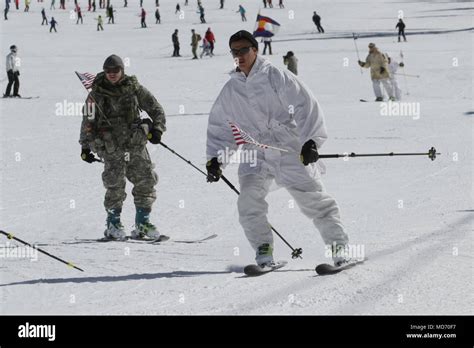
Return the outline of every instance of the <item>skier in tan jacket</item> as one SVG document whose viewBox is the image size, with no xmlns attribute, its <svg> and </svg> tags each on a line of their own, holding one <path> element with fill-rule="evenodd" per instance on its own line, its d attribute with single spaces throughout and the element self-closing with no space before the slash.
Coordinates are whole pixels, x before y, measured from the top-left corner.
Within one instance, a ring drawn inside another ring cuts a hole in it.
<svg viewBox="0 0 474 348">
<path fill-rule="evenodd" d="M 359 60 L 358 62 L 360 66 L 366 68 L 370 68 L 372 81 L 374 92 L 376 96 L 376 101 L 383 101 L 383 93 L 380 84 L 382 84 L 390 100 L 395 100 L 393 93 L 393 90 L 390 84 L 390 75 L 388 67 L 388 59 L 384 54 L 380 52 L 374 43 L 370 43 L 368 47 L 369 47 L 369 54 L 367 57 L 365 63 Z"/>
</svg>

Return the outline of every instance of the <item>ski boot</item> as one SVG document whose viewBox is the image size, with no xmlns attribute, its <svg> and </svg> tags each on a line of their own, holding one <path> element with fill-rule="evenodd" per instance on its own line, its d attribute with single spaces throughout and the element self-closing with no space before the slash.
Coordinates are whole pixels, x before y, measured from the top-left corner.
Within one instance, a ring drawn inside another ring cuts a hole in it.
<svg viewBox="0 0 474 348">
<path fill-rule="evenodd" d="M 273 257 L 273 248 L 270 244 L 266 243 L 261 245 L 260 245 L 257 250 L 256 261 L 258 266 L 262 268 L 267 267 L 271 267 L 275 265 L 275 263 Z"/>
<path fill-rule="evenodd" d="M 123 226 L 120 220 L 121 209 L 117 208 L 115 209 L 111 209 L 107 210 L 108 215 L 106 224 L 107 228 L 104 232 L 105 238 L 116 240 L 126 240 L 126 234 Z"/>
<path fill-rule="evenodd" d="M 147 239 L 156 240 L 160 238 L 160 234 L 156 227 L 149 221 L 149 216 L 152 209 L 140 208 L 137 207 L 136 210 L 135 229 L 131 233 L 132 239 Z"/>
</svg>

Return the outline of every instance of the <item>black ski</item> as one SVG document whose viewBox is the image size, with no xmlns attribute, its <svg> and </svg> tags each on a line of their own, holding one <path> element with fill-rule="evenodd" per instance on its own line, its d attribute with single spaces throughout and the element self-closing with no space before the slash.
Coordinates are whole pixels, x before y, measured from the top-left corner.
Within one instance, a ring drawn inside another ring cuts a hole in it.
<svg viewBox="0 0 474 348">
<path fill-rule="evenodd" d="M 37 99 L 40 97 L 38 96 L 22 97 L 16 97 L 10 96 L 12 97 L 4 97 L 1 99 Z"/>
<path fill-rule="evenodd" d="M 329 264 L 320 264 L 316 266 L 315 271 L 320 275 L 330 275 L 335 274 L 353 267 L 361 263 L 362 263 L 367 259 L 363 259 L 359 260 L 355 260 L 345 264 L 341 266 L 337 266 Z"/>
<path fill-rule="evenodd" d="M 264 267 L 263 268 L 255 264 L 251 264 L 246 266 L 245 265 L 244 272 L 248 277 L 259 276 L 273 271 L 283 267 L 287 264 L 287 261 L 276 261 L 275 266 L 270 267 L 266 266 Z"/>
</svg>

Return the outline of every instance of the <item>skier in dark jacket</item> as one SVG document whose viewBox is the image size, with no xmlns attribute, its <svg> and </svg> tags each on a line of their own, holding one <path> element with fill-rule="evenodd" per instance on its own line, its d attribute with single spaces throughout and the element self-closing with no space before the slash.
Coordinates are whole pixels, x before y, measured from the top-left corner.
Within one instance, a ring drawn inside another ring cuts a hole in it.
<svg viewBox="0 0 474 348">
<path fill-rule="evenodd" d="M 42 17 L 42 21 L 41 25 L 45 25 L 44 24 L 48 25 L 48 21 L 46 15 L 45 10 L 43 7 L 41 13 Z"/>
<path fill-rule="evenodd" d="M 175 31 L 172 35 L 172 40 L 174 48 L 173 55 L 171 56 L 176 57 L 181 57 L 181 55 L 179 53 L 180 47 L 178 35 L 178 29 L 175 29 Z"/>
<path fill-rule="evenodd" d="M 399 19 L 399 21 L 396 26 L 397 29 L 398 27 L 398 42 L 402 41 L 401 40 L 401 37 L 402 35 L 405 42 L 408 40 L 406 40 L 405 31 L 404 31 L 406 26 L 402 19 Z"/>
<path fill-rule="evenodd" d="M 55 17 L 52 17 L 50 23 L 50 31 L 51 33 L 53 29 L 56 33 L 57 31 L 56 26 L 58 22 L 53 18 Z"/>
<path fill-rule="evenodd" d="M 324 33 L 324 30 L 322 26 L 321 25 L 321 18 L 314 10 L 314 14 L 312 18 L 312 19 L 317 28 L 319 33 Z"/>
</svg>

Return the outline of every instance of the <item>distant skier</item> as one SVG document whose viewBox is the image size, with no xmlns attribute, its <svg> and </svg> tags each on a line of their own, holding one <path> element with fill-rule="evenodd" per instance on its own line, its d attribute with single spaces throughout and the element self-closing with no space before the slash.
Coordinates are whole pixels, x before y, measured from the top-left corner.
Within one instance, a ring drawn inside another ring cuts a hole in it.
<svg viewBox="0 0 474 348">
<path fill-rule="evenodd" d="M 246 12 L 245 8 L 241 5 L 239 5 L 239 8 L 237 12 L 240 12 L 241 16 L 241 20 L 243 21 L 247 21 L 245 13 L 246 13 Z"/>
<path fill-rule="evenodd" d="M 48 21 L 46 15 L 45 10 L 43 7 L 41 13 L 42 17 L 42 21 L 41 25 L 45 25 L 44 24 L 48 25 Z"/>
<path fill-rule="evenodd" d="M 218 9 L 223 9 L 224 7 L 224 0 L 220 0 L 220 8 Z"/>
<path fill-rule="evenodd" d="M 267 8 L 267 0 L 263 0 L 264 9 L 265 8 Z"/>
<path fill-rule="evenodd" d="M 297 68 L 298 60 L 292 51 L 288 51 L 286 55 L 284 57 L 283 55 L 284 63 L 293 74 L 298 75 Z"/>
<path fill-rule="evenodd" d="M 150 221 L 150 215 L 153 203 L 156 199 L 156 192 L 154 186 L 158 183 L 158 178 L 146 147 L 148 139 L 152 144 L 158 144 L 166 127 L 165 115 L 162 107 L 151 93 L 139 83 L 135 76 L 129 76 L 124 73 L 124 65 L 122 59 L 115 55 L 110 55 L 103 64 L 103 72 L 97 74 L 92 85 L 91 91 L 86 100 L 86 105 L 93 105 L 94 108 L 84 107 L 79 142 L 81 146 L 81 159 L 89 163 L 93 163 L 95 158 L 94 152 L 104 161 L 104 170 L 102 176 L 103 183 L 106 190 L 104 205 L 107 213 L 105 238 L 123 240 L 126 236 L 121 220 L 122 205 L 126 198 L 126 179 L 134 185 L 132 192 L 136 209 L 135 222 L 135 228 L 132 232 L 132 238 L 140 239 L 149 238 L 155 239 L 159 238 L 160 234 L 156 227 Z M 140 119 L 140 110 L 145 111 L 150 118 Z"/>
<path fill-rule="evenodd" d="M 24 12 L 29 12 L 29 11 L 31 0 L 25 0 L 25 5 Z"/>
<path fill-rule="evenodd" d="M 391 57 L 387 56 L 388 60 L 388 66 L 390 74 L 390 81 L 396 101 L 400 101 L 402 98 L 402 92 L 398 84 L 397 77 L 396 73 L 399 67 L 404 67 L 404 63 L 402 62 L 398 63 L 397 61 L 391 59 Z"/>
<path fill-rule="evenodd" d="M 83 24 L 83 20 L 82 11 L 80 7 L 81 6 L 77 6 L 75 10 L 77 13 L 77 17 L 78 15 L 76 23 L 77 24 L 78 24 L 80 19 L 81 23 L 82 24 Z"/>
<path fill-rule="evenodd" d="M 205 33 L 205 38 L 208 42 L 210 46 L 210 51 L 212 57 L 213 54 L 215 41 L 215 37 L 213 31 L 212 33 L 210 26 Z"/>
<path fill-rule="evenodd" d="M 124 0 L 124 5 L 123 6 L 124 8 L 128 6 L 128 1 L 126 0 Z"/>
<path fill-rule="evenodd" d="M 8 20 L 8 14 L 10 6 L 10 4 L 9 6 L 10 0 L 5 0 L 4 16 L 4 20 Z"/>
<path fill-rule="evenodd" d="M 53 18 L 55 17 L 52 17 L 50 23 L 50 31 L 49 29 L 50 33 L 51 33 L 53 29 L 56 33 L 57 32 L 56 25 L 59 23 Z"/>
<path fill-rule="evenodd" d="M 104 30 L 103 25 L 103 19 L 101 15 L 100 14 L 96 20 L 97 20 L 97 31 L 102 31 Z"/>
<path fill-rule="evenodd" d="M 317 28 L 319 33 L 324 33 L 324 30 L 322 26 L 321 25 L 321 18 L 314 10 L 312 19 Z"/>
<path fill-rule="evenodd" d="M 273 8 L 272 0 L 267 0 L 267 1 L 269 8 Z"/>
<path fill-rule="evenodd" d="M 60 9 L 61 9 L 65 10 L 66 9 L 65 6 L 65 0 L 60 0 Z"/>
<path fill-rule="evenodd" d="M 175 29 L 174 33 L 172 35 L 172 41 L 174 49 L 172 57 L 181 57 L 180 53 L 179 55 L 180 47 L 178 35 L 178 29 Z"/>
<path fill-rule="evenodd" d="M 402 19 L 400 17 L 398 24 L 397 22 L 396 28 L 398 28 L 398 42 L 402 41 L 401 40 L 401 36 L 403 36 L 404 41 L 406 42 L 405 29 L 406 26 Z"/>
<path fill-rule="evenodd" d="M 140 13 L 141 21 L 141 28 L 145 28 L 147 27 L 146 22 L 146 12 L 143 7 L 142 9 L 141 7 L 141 15 Z"/>
<path fill-rule="evenodd" d="M 279 0 L 279 7 L 281 8 L 285 8 L 284 3 L 283 5 L 283 0 Z"/>
<path fill-rule="evenodd" d="M 319 231 L 326 245 L 331 247 L 333 260 L 336 265 L 343 265 L 350 260 L 346 252 L 348 237 L 342 224 L 337 203 L 325 190 L 319 176 L 310 175 L 307 166 L 314 167 L 319 157 L 318 151 L 327 138 L 323 115 L 317 100 L 309 89 L 294 75 L 278 68 L 258 54 L 258 44 L 252 34 L 242 30 L 231 36 L 229 42 L 233 57 L 238 59 L 238 66 L 222 89 L 210 111 L 207 130 L 207 169 L 209 182 L 218 181 L 222 175 L 222 169 L 226 164 L 222 158 L 222 152 L 238 148 L 228 122 L 233 121 L 259 143 L 283 146 L 289 153 L 245 144 L 242 151 L 255 151 L 258 159 L 255 165 L 249 161 L 241 163 L 238 170 L 240 189 L 237 205 L 240 223 L 250 244 L 256 253 L 256 262 L 260 267 L 273 266 L 273 238 L 271 226 L 267 219 L 268 205 L 265 200 L 273 181 L 286 188 L 306 216 L 311 219 Z M 289 113 L 289 105 L 295 105 L 294 111 Z"/>
<path fill-rule="evenodd" d="M 272 48 L 271 44 L 272 40 L 271 37 L 265 37 L 261 39 L 264 44 L 264 46 L 263 53 L 261 54 L 265 55 L 266 53 L 267 47 L 269 50 L 269 54 L 272 55 Z"/>
<path fill-rule="evenodd" d="M 381 89 L 380 84 L 382 84 L 390 100 L 395 100 L 392 88 L 389 81 L 390 75 L 388 68 L 388 61 L 385 55 L 380 52 L 374 43 L 370 43 L 368 47 L 369 47 L 369 54 L 367 57 L 365 63 L 359 60 L 358 62 L 360 66 L 366 68 L 370 68 L 371 76 L 373 87 L 374 92 L 376 97 L 376 101 L 383 101 L 383 93 Z"/>
<path fill-rule="evenodd" d="M 191 42 L 193 58 L 191 59 L 198 59 L 197 53 L 197 49 L 199 44 L 200 39 L 201 41 L 201 36 L 195 32 L 195 28 L 191 30 L 192 33 Z"/>
<path fill-rule="evenodd" d="M 182 12 L 181 11 L 180 5 L 178 2 L 176 6 L 175 14 L 178 13 Z"/>
<path fill-rule="evenodd" d="M 106 12 L 109 19 L 108 18 L 108 23 L 109 25 L 111 21 L 113 25 L 114 23 L 114 14 L 115 10 L 114 10 L 112 5 L 111 4 L 108 8 L 107 6 Z"/>
<path fill-rule="evenodd" d="M 50 10 L 55 9 L 56 9 L 55 6 L 55 0 L 51 0 L 50 9 Z"/>
<path fill-rule="evenodd" d="M 10 95 L 12 86 L 13 86 L 13 97 L 21 97 L 18 92 L 19 92 L 20 83 L 19 78 L 20 75 L 19 68 L 17 53 L 18 50 L 16 45 L 10 45 L 10 53 L 6 57 L 6 69 L 8 80 L 8 82 L 5 93 L 3 96 L 4 98 L 12 96 Z"/>
<path fill-rule="evenodd" d="M 200 4 L 199 9 L 201 23 L 206 23 L 205 16 L 205 11 L 203 6 L 201 5 Z"/>
<path fill-rule="evenodd" d="M 213 55 L 211 52 L 211 46 L 209 42 L 205 37 L 203 40 L 202 49 L 202 51 L 200 55 L 201 60 L 202 59 L 204 55 L 212 57 Z"/>
<path fill-rule="evenodd" d="M 160 12 L 158 7 L 157 7 L 155 12 L 156 24 L 159 24 L 157 23 L 161 24 L 161 17 Z"/>
</svg>

